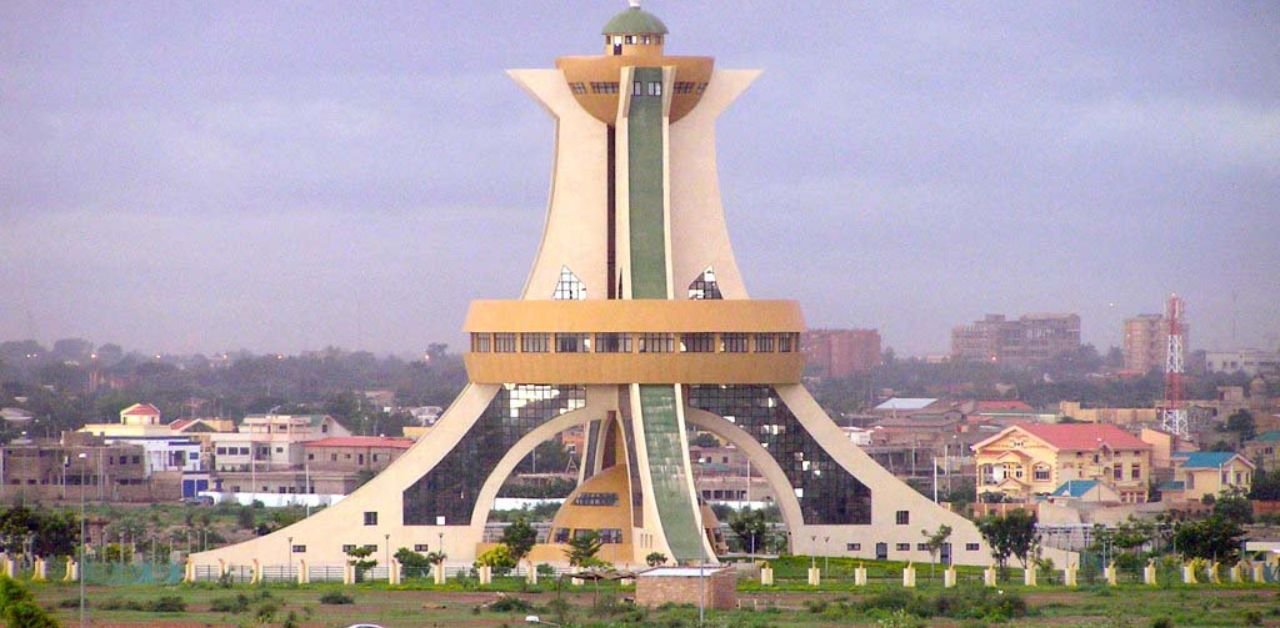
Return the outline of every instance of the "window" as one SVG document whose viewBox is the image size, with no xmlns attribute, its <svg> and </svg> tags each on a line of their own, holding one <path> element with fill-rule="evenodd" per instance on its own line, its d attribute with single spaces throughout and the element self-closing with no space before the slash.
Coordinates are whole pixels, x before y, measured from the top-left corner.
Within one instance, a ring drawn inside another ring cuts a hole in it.
<svg viewBox="0 0 1280 628">
<path fill-rule="evenodd" d="M 673 334 L 667 333 L 643 333 L 638 335 L 638 348 L 640 353 L 671 353 L 674 349 L 674 338 Z"/>
<path fill-rule="evenodd" d="M 604 544 L 618 544 L 622 543 L 622 531 L 619 529 L 602 529 L 598 531 L 600 540 Z"/>
<path fill-rule="evenodd" d="M 643 85 L 641 81 L 634 81 L 633 84 L 633 89 L 632 96 L 638 96 L 642 95 L 642 85 Z"/>
<path fill-rule="evenodd" d="M 1035 481 L 1049 481 L 1051 478 L 1051 470 L 1047 465 L 1039 464 L 1034 467 L 1033 475 Z"/>
<path fill-rule="evenodd" d="M 785 353 L 795 352 L 798 347 L 798 334 L 790 333 L 778 334 L 778 351 Z"/>
<path fill-rule="evenodd" d="M 723 333 L 721 336 L 721 347 L 723 352 L 730 353 L 746 353 L 748 350 L 748 336 L 744 333 Z"/>
<path fill-rule="evenodd" d="M 493 336 L 493 351 L 496 353 L 514 353 L 516 349 L 515 333 L 495 333 Z"/>
<path fill-rule="evenodd" d="M 132 456 L 132 463 L 135 464 L 140 464 L 141 462 L 141 456 Z"/>
<path fill-rule="evenodd" d="M 1131 480 L 1141 480 L 1141 466 L 1138 464 L 1131 464 Z"/>
<path fill-rule="evenodd" d="M 905 510 L 900 510 L 895 513 L 896 525 L 909 525 L 910 521 L 909 511 Z"/>
<path fill-rule="evenodd" d="M 342 544 L 342 550 L 344 554 L 348 553 L 356 549 L 356 545 L 352 544 Z"/>
<path fill-rule="evenodd" d="M 708 333 L 685 333 L 681 335 L 681 351 L 692 353 L 709 353 L 714 351 L 714 334 Z"/>
<path fill-rule="evenodd" d="M 694 82 L 674 82 L 674 94 L 688 94 L 693 93 L 696 85 Z"/>
<path fill-rule="evenodd" d="M 579 494 L 573 499 L 573 504 L 585 506 L 614 506 L 618 501 L 618 496 L 616 493 L 594 492 L 584 492 Z"/>
<path fill-rule="evenodd" d="M 587 296 L 586 288 L 582 281 L 566 266 L 562 266 L 559 277 L 552 296 L 553 300 L 585 300 Z"/>
<path fill-rule="evenodd" d="M 980 551 L 980 543 L 965 543 L 965 551 Z"/>
<path fill-rule="evenodd" d="M 861 551 L 861 543 L 846 543 L 846 550 L 851 552 L 856 551 Z"/>
<path fill-rule="evenodd" d="M 718 286 L 715 273 L 712 267 L 708 267 L 688 286 L 688 298 L 693 300 L 714 299 L 718 300 L 723 298 Z"/>
<path fill-rule="evenodd" d="M 910 543 L 896 543 L 896 550 L 905 552 L 906 551 L 910 551 L 911 547 Z"/>
<path fill-rule="evenodd" d="M 556 353 L 569 353 L 590 352 L 590 335 L 585 333 L 558 333 L 555 335 L 556 341 Z"/>
<path fill-rule="evenodd" d="M 579 95 L 586 94 L 587 90 L 585 84 L 582 82 L 571 82 L 570 85 L 572 93 Z"/>
<path fill-rule="evenodd" d="M 925 552 L 929 551 L 929 547 L 927 543 L 919 542 L 916 547 L 917 551 L 925 551 Z"/>
<path fill-rule="evenodd" d="M 775 337 L 771 334 L 755 334 L 755 352 L 760 353 L 773 352 L 775 345 Z"/>
<path fill-rule="evenodd" d="M 590 87 L 592 94 L 617 94 L 619 90 L 619 82 L 589 82 Z"/>
<path fill-rule="evenodd" d="M 663 86 L 662 82 L 650 82 L 647 84 L 648 92 L 648 96 L 662 96 L 662 90 Z"/>
<path fill-rule="evenodd" d="M 428 552 L 429 548 L 428 544 L 416 544 L 412 547 L 414 552 Z"/>
<path fill-rule="evenodd" d="M 216 450 L 216 454 L 221 455 L 227 454 L 226 453 L 226 448 L 224 447 L 217 447 Z"/>
<path fill-rule="evenodd" d="M 491 334 L 485 333 L 471 333 L 471 351 L 474 353 L 486 353 L 491 350 L 492 338 Z"/>
<path fill-rule="evenodd" d="M 521 352 L 528 353 L 545 353 L 549 351 L 550 347 L 550 338 L 548 333 L 521 333 Z"/>
<path fill-rule="evenodd" d="M 554 533 L 554 543 L 563 544 L 567 544 L 569 541 L 570 529 L 566 528 L 557 528 Z"/>
<path fill-rule="evenodd" d="M 309 461 L 315 459 L 315 454 L 311 453 L 308 453 L 307 458 Z"/>
<path fill-rule="evenodd" d="M 631 335 L 623 333 L 597 333 L 595 336 L 595 351 L 601 353 L 631 353 Z"/>
<path fill-rule="evenodd" d="M 1113 479 L 1118 481 L 1123 479 L 1123 464 L 1118 463 L 1113 466 Z"/>
</svg>

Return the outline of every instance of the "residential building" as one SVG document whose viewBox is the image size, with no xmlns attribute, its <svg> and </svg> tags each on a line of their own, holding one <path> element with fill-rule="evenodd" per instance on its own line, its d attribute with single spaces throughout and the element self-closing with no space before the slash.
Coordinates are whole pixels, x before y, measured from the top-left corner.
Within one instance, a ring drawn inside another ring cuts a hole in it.
<svg viewBox="0 0 1280 628">
<path fill-rule="evenodd" d="M 952 332 L 952 357 L 957 360 L 989 362 L 1017 367 L 1022 367 L 1044 362 L 1061 354 L 1075 352 L 1081 347 L 1080 318 L 1077 314 L 1035 313 L 1024 315 L 1016 320 L 1008 320 L 1004 315 L 990 314 L 971 324 L 954 328 Z"/>
<path fill-rule="evenodd" d="M 1210 351 L 1205 354 L 1205 363 L 1207 371 L 1229 373 L 1242 372 L 1251 377 L 1262 375 L 1273 375 L 1280 374 L 1280 352 L 1249 348 L 1232 351 Z"/>
<path fill-rule="evenodd" d="M 846 378 L 856 374 L 866 373 L 881 363 L 881 338 L 877 329 L 811 329 L 801 334 L 801 346 L 805 356 L 807 371 L 820 378 Z"/>
<path fill-rule="evenodd" d="M 306 466 L 312 471 L 339 471 L 353 474 L 362 471 L 379 472 L 413 445 L 414 440 L 407 438 L 363 436 L 345 436 L 328 438 L 302 443 L 306 456 Z"/>
<path fill-rule="evenodd" d="M 1159 423 L 1160 418 L 1159 410 L 1155 408 L 1117 408 L 1105 407 L 1085 408 L 1081 402 L 1075 401 L 1060 401 L 1058 414 L 1063 417 L 1069 417 L 1077 421 L 1093 423 L 1104 423 L 1123 426 Z"/>
<path fill-rule="evenodd" d="M 1246 442 L 1242 453 L 1258 467 L 1269 470 L 1280 469 L 1280 430 L 1271 430 L 1259 434 L 1253 439 Z"/>
<path fill-rule="evenodd" d="M 121 420 L 117 423 L 91 423 L 85 425 L 77 431 L 104 437 L 149 437 L 160 438 L 172 436 L 169 426 L 161 423 L 161 413 L 156 407 L 148 403 L 136 403 L 120 411 L 119 416 Z"/>
<path fill-rule="evenodd" d="M 1200 502 L 1208 495 L 1217 496 L 1229 490 L 1240 490 L 1246 493 L 1251 489 L 1252 476 L 1256 466 L 1243 455 L 1232 452 L 1192 452 L 1173 455 L 1173 481 L 1160 485 L 1163 501 L 1176 502 L 1186 501 Z"/>
<path fill-rule="evenodd" d="M 35 416 L 30 412 L 20 408 L 6 407 L 0 409 L 0 419 L 12 426 L 23 426 L 32 422 Z"/>
<path fill-rule="evenodd" d="M 181 495 L 176 475 L 162 481 L 152 481 L 148 474 L 145 452 L 141 445 L 128 443 L 106 443 L 102 438 L 80 433 L 66 433 L 61 440 L 46 440 L 18 439 L 0 447 L 0 501 L 20 498 L 30 500 L 77 500 L 82 497 L 94 501 L 120 501 L 131 502 L 176 499 Z"/>
<path fill-rule="evenodd" d="M 329 415 L 266 415 L 249 415 L 242 421 L 238 432 L 211 434 L 215 486 L 224 491 L 238 492 L 309 493 L 312 485 L 306 481 L 304 443 L 328 438 L 351 436 L 350 432 Z"/>
<path fill-rule="evenodd" d="M 1154 369 L 1164 369 L 1166 360 L 1169 326 L 1168 320 L 1161 314 L 1141 314 L 1135 317 L 1125 319 L 1123 323 L 1123 344 L 1122 349 L 1125 362 L 1125 371 L 1136 374 L 1144 374 Z M 1184 354 L 1190 355 L 1189 335 L 1190 331 L 1190 324 L 1184 319 L 1179 321 L 1182 329 Z"/>
<path fill-rule="evenodd" d="M 1152 470 L 1151 445 L 1114 426 L 1095 424 L 1019 424 L 1008 428 L 973 446 L 979 477 L 978 494 L 997 492 L 1016 500 L 1027 500 L 1036 495 L 1050 495 L 1069 480 L 1096 480 L 1112 489 L 1123 503 L 1145 503 Z"/>
</svg>

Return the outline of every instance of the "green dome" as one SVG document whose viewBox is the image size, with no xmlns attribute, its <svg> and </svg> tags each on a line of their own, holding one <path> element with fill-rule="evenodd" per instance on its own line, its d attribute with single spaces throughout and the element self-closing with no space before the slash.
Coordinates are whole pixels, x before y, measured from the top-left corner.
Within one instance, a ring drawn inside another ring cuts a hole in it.
<svg viewBox="0 0 1280 628">
<path fill-rule="evenodd" d="M 607 35 L 624 34 L 667 34 L 668 30 L 664 23 L 654 15 L 641 9 L 637 6 L 632 6 L 613 17 L 604 27 L 603 34 Z"/>
</svg>

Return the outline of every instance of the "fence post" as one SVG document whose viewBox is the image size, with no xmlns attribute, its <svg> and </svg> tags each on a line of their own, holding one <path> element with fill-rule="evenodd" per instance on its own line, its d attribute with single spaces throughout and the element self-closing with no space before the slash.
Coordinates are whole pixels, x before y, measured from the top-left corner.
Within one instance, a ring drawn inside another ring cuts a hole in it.
<svg viewBox="0 0 1280 628">
<path fill-rule="evenodd" d="M 78 580 L 79 574 L 79 565 L 70 555 L 66 560 L 66 569 L 63 580 L 65 582 L 70 582 Z"/>
<path fill-rule="evenodd" d="M 984 581 L 984 586 L 989 587 L 997 587 L 997 569 L 994 564 L 986 568 L 983 573 Z"/>
<path fill-rule="evenodd" d="M 485 565 L 481 565 L 477 570 L 478 579 L 481 586 L 490 585 L 492 580 L 491 566 Z"/>
<path fill-rule="evenodd" d="M 388 583 L 391 585 L 399 585 L 401 582 L 401 563 L 396 559 L 392 559 L 388 567 Z"/>
<path fill-rule="evenodd" d="M 1118 584 L 1118 576 L 1117 569 L 1114 563 L 1110 563 L 1104 569 L 1104 576 L 1108 585 L 1115 586 Z"/>
<path fill-rule="evenodd" d="M 820 568 L 816 567 L 810 567 L 808 570 L 808 584 L 811 586 L 820 586 L 821 576 Z"/>
<path fill-rule="evenodd" d="M 944 588 L 954 588 L 957 584 L 957 574 L 953 565 L 948 565 L 947 569 L 944 572 Z"/>
<path fill-rule="evenodd" d="M 528 584 L 532 585 L 536 585 L 538 582 L 538 575 L 536 567 L 532 560 L 528 560 L 528 572 L 526 576 Z"/>
<path fill-rule="evenodd" d="M 1238 562 L 1229 568 L 1229 578 L 1232 583 L 1239 583 L 1243 582 L 1243 571 L 1240 563 Z"/>
<path fill-rule="evenodd" d="M 1265 571 L 1263 563 L 1254 563 L 1252 566 L 1252 580 L 1259 583 L 1265 582 Z"/>
<path fill-rule="evenodd" d="M 1028 566 L 1024 568 L 1024 585 L 1028 587 L 1033 587 L 1037 586 L 1037 569 L 1034 562 L 1030 562 Z"/>
<path fill-rule="evenodd" d="M 438 585 L 443 585 L 446 581 L 445 566 L 443 561 L 435 564 L 433 567 L 433 573 L 434 583 Z"/>
<path fill-rule="evenodd" d="M 1154 586 L 1157 585 L 1157 571 L 1154 559 L 1151 559 L 1144 568 L 1144 580 L 1145 584 Z"/>
<path fill-rule="evenodd" d="M 298 570 L 296 574 L 297 584 L 309 584 L 309 569 L 305 559 L 300 559 L 298 562 Z"/>
<path fill-rule="evenodd" d="M 47 581 L 47 565 L 45 559 L 42 557 L 36 557 L 34 563 L 34 570 L 32 578 L 33 581 L 41 581 L 39 582 Z"/>
<path fill-rule="evenodd" d="M 1193 584 L 1197 583 L 1196 573 L 1194 561 L 1183 564 L 1183 579 L 1185 584 Z"/>
<path fill-rule="evenodd" d="M 252 562 L 250 584 L 261 584 L 263 580 L 263 576 L 262 567 L 259 560 L 255 558 Z"/>
<path fill-rule="evenodd" d="M 772 567 L 766 565 L 760 569 L 760 580 L 762 585 L 769 586 L 774 584 L 774 575 Z"/>
<path fill-rule="evenodd" d="M 356 579 L 355 574 L 355 566 L 348 564 L 343 564 L 343 585 L 350 585 L 354 584 Z"/>
<path fill-rule="evenodd" d="M 1078 586 L 1077 579 L 1077 567 L 1068 562 L 1064 569 L 1063 580 L 1065 586 L 1072 587 Z"/>
<path fill-rule="evenodd" d="M 916 576 L 915 569 L 912 563 L 909 562 L 907 566 L 903 569 L 902 579 L 904 587 L 913 588 L 916 586 Z"/>
<path fill-rule="evenodd" d="M 860 564 L 854 571 L 855 586 L 867 586 L 868 576 L 867 571 L 864 565 Z"/>
<path fill-rule="evenodd" d="M 15 560 L 6 555 L 4 555 L 0 560 L 0 566 L 2 566 L 4 575 L 10 578 L 16 578 L 16 569 L 17 565 Z"/>
</svg>

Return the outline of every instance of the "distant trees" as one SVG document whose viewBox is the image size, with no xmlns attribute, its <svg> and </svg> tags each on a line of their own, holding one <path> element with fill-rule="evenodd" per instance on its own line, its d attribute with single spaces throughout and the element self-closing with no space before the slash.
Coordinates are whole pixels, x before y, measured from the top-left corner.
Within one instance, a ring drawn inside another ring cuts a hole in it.
<svg viewBox="0 0 1280 628">
<path fill-rule="evenodd" d="M 582 531 L 571 538 L 564 553 L 570 565 L 574 567 L 585 568 L 603 567 L 609 564 L 596 557 L 603 545 L 602 538 L 594 531 Z"/>
<path fill-rule="evenodd" d="M 763 511 L 745 508 L 732 516 L 729 522 L 730 529 L 742 543 L 742 550 L 751 553 L 766 551 L 767 536 L 770 528 Z"/>
<path fill-rule="evenodd" d="M 921 530 L 922 535 L 926 538 L 925 544 L 930 556 L 930 578 L 933 579 L 937 556 L 940 551 L 947 542 L 951 535 L 953 530 L 949 525 L 941 524 L 937 530 L 931 533 L 928 529 Z"/>
<path fill-rule="evenodd" d="M 37 505 L 33 508 L 24 504 L 0 510 L 0 550 L 9 555 L 62 556 L 74 554 L 79 538 L 79 518 L 72 511 L 43 509 Z"/>
<path fill-rule="evenodd" d="M 1249 440 L 1256 436 L 1256 424 L 1253 416 L 1248 410 L 1242 409 L 1228 416 L 1225 426 L 1226 430 L 1237 434 L 1241 442 Z"/>
<path fill-rule="evenodd" d="M 537 541 L 537 533 L 524 516 L 518 516 L 515 521 L 505 528 L 501 543 L 507 547 L 512 558 L 517 564 L 530 553 Z"/>
<path fill-rule="evenodd" d="M 1240 545 L 1240 539 L 1245 531 L 1235 522 L 1216 513 L 1206 519 L 1178 524 L 1173 538 L 1176 548 L 1186 557 L 1234 563 L 1237 559 Z"/>
</svg>

